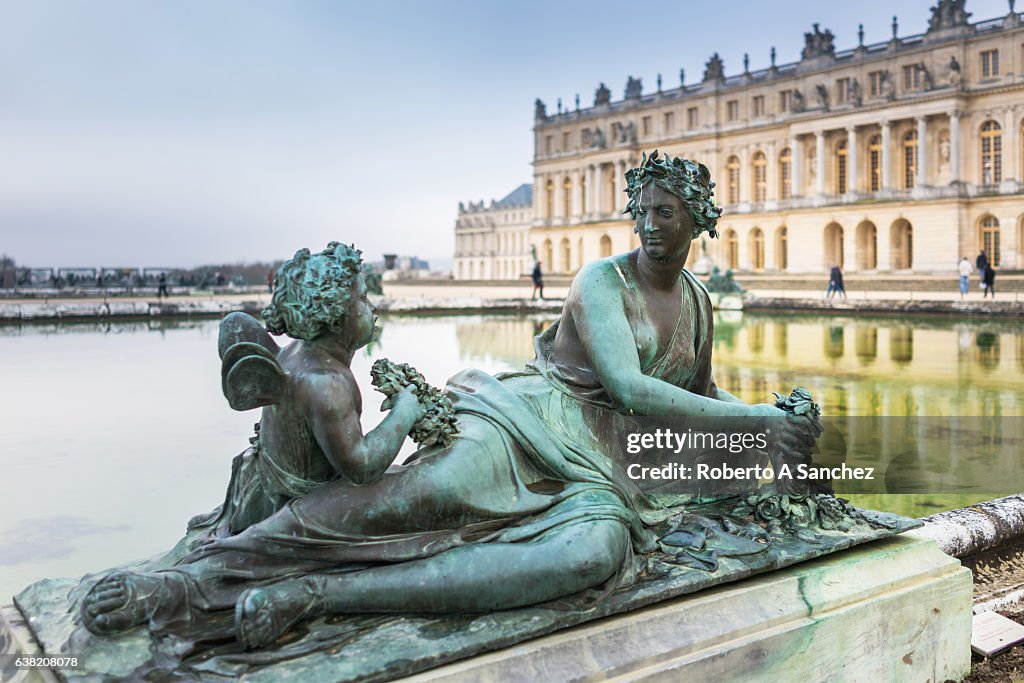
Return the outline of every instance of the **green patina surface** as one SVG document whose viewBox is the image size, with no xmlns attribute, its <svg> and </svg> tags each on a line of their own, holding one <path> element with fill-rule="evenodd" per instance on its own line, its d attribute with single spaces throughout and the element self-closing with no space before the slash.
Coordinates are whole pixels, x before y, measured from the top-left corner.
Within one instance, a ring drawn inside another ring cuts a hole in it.
<svg viewBox="0 0 1024 683">
<path fill-rule="evenodd" d="M 919 522 L 883 513 L 864 512 L 870 519 L 886 525 L 875 528 L 861 521 L 848 532 L 820 531 L 816 543 L 805 542 L 790 531 L 775 539 L 765 553 L 741 557 L 720 559 L 717 570 L 710 572 L 679 566 L 669 554 L 659 553 L 651 558 L 647 572 L 633 585 L 584 610 L 560 602 L 479 615 L 382 615 L 321 618 L 296 630 L 278 644 L 257 654 L 247 653 L 236 643 L 214 647 L 181 661 L 174 670 L 182 676 L 214 681 L 246 674 L 248 681 L 379 681 L 388 680 L 505 647 L 552 632 L 816 558 L 921 526 Z M 79 584 L 77 580 L 59 579 L 38 582 L 17 597 L 17 606 L 32 617 L 30 627 L 48 654 L 84 653 L 81 666 L 61 672 L 71 681 L 84 681 L 106 674 L 137 679 L 153 669 L 162 656 L 173 658 L 174 639 L 156 644 L 142 628 L 110 637 L 94 637 L 76 627 L 67 609 L 69 593 Z M 800 596 L 812 616 L 820 599 L 801 579 Z M 724 514 L 730 511 L 729 506 L 718 506 Z"/>
</svg>

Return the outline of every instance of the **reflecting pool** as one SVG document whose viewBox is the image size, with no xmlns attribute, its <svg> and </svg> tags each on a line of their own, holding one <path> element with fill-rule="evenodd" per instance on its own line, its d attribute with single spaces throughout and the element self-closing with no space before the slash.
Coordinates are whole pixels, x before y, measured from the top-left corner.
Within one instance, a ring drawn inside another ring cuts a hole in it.
<svg viewBox="0 0 1024 683">
<path fill-rule="evenodd" d="M 189 517 L 218 505 L 226 487 L 232 457 L 245 447 L 259 412 L 234 413 L 221 395 L 216 320 L 95 325 L 0 327 L 0 465 L 4 474 L 4 513 L 0 518 L 0 596 L 8 596 L 37 578 L 80 574 L 165 550 L 180 536 Z M 737 314 L 716 317 L 715 374 L 718 384 L 751 403 L 769 401 L 771 392 L 804 385 L 814 393 L 828 416 L 877 415 L 924 416 L 963 415 L 1024 416 L 1024 333 L 1017 324 L 894 319 L 826 318 Z M 366 429 L 380 421 L 378 396 L 369 383 L 369 368 L 379 356 L 415 365 L 437 386 L 461 368 L 472 366 L 491 372 L 518 369 L 533 356 L 532 337 L 552 321 L 552 316 L 387 317 L 380 342 L 352 362 L 364 395 Z M 991 495 L 856 495 L 856 503 L 915 516 L 974 503 Z"/>
</svg>

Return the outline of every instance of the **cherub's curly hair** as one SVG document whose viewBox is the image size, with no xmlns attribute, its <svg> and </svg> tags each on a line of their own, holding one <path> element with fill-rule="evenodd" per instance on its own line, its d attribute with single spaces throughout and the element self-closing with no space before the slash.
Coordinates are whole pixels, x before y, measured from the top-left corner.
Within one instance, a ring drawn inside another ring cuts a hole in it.
<svg viewBox="0 0 1024 683">
<path fill-rule="evenodd" d="M 296 339 L 313 340 L 329 329 L 339 326 L 347 315 L 352 297 L 352 286 L 361 271 L 361 252 L 350 246 L 332 240 L 322 252 L 312 255 L 309 249 L 303 248 L 277 270 L 274 280 L 274 289 L 271 302 L 262 313 L 267 330 L 275 334 L 285 334 Z"/>
<path fill-rule="evenodd" d="M 643 185 L 652 180 L 664 190 L 680 198 L 692 219 L 693 225 L 692 238 L 696 238 L 706 230 L 711 238 L 718 237 L 715 227 L 722 212 L 721 207 L 716 206 L 713 200 L 715 183 L 711 181 L 710 170 L 703 164 L 679 157 L 673 158 L 668 155 L 660 160 L 656 149 L 649 158 L 644 154 L 640 167 L 628 170 L 625 176 L 627 183 L 626 192 L 629 198 L 626 211 L 635 221 Z"/>
</svg>

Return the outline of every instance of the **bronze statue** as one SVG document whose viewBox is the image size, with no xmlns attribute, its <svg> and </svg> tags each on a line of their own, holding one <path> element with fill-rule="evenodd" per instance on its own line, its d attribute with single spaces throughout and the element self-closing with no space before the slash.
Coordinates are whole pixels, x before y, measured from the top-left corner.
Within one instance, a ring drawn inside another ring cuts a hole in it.
<svg viewBox="0 0 1024 683">
<path fill-rule="evenodd" d="M 224 507 L 195 523 L 174 559 L 147 569 L 114 572 L 91 586 L 81 605 L 81 622 L 93 634 L 108 635 L 146 623 L 152 633 L 194 643 L 234 637 L 248 650 L 268 646 L 301 622 L 321 616 L 372 613 L 457 614 L 491 612 L 587 595 L 598 599 L 631 586 L 654 554 L 688 571 L 716 572 L 720 558 L 763 554 L 787 533 L 814 544 L 814 528 L 896 527 L 868 519 L 825 493 L 827 485 L 786 490 L 769 486 L 726 503 L 739 517 L 687 512 L 688 496 L 649 494 L 628 476 L 623 440 L 640 415 L 676 418 L 717 416 L 750 421 L 772 419 L 778 444 L 770 459 L 807 462 L 821 429 L 817 407 L 805 391 L 766 405 L 748 405 L 717 386 L 711 369 L 713 313 L 705 287 L 684 268 L 693 239 L 706 232 L 713 237 L 719 215 L 707 166 L 654 153 L 626 175 L 628 206 L 641 246 L 634 251 L 588 264 L 575 278 L 558 321 L 536 338 L 536 358 L 524 371 L 494 376 L 468 369 L 450 379 L 444 396 L 426 386 L 411 368 L 384 363 L 373 371 L 392 411 L 377 429 L 363 436 L 359 423 L 361 399 L 348 366 L 352 353 L 372 337 L 374 317 L 365 295 L 357 251 L 336 243 L 313 257 L 305 249 L 281 267 L 266 324 L 299 340 L 281 350 L 249 320 L 229 316 L 222 332 L 226 395 L 238 406 L 266 405 L 254 448 L 239 457 Z M 402 439 L 413 431 L 423 447 L 403 466 L 392 465 Z M 804 506 L 799 523 L 763 516 L 783 495 L 785 511 Z M 765 560 L 761 570 L 786 562 Z"/>
</svg>

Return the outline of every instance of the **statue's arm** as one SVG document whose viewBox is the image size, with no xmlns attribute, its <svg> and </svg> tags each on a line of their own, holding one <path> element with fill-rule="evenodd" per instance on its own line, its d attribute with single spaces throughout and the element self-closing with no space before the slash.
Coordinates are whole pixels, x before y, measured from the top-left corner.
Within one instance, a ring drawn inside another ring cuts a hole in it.
<svg viewBox="0 0 1024 683">
<path fill-rule="evenodd" d="M 422 409 L 411 390 L 405 390 L 396 396 L 392 408 L 379 425 L 367 434 L 363 435 L 356 403 L 357 389 L 334 376 L 325 374 L 308 378 L 300 387 L 301 396 L 308 408 L 308 419 L 315 439 L 325 455 L 337 471 L 356 484 L 365 484 L 379 479 L 396 458 L 405 439 L 415 422 L 422 414 Z"/>
<path fill-rule="evenodd" d="M 567 302 L 581 341 L 605 390 L 621 410 L 641 415 L 679 415 L 746 416 L 751 414 L 751 406 L 700 396 L 658 379 L 643 375 L 632 326 L 623 303 L 622 282 L 609 262 L 595 262 L 580 272 Z"/>
</svg>

